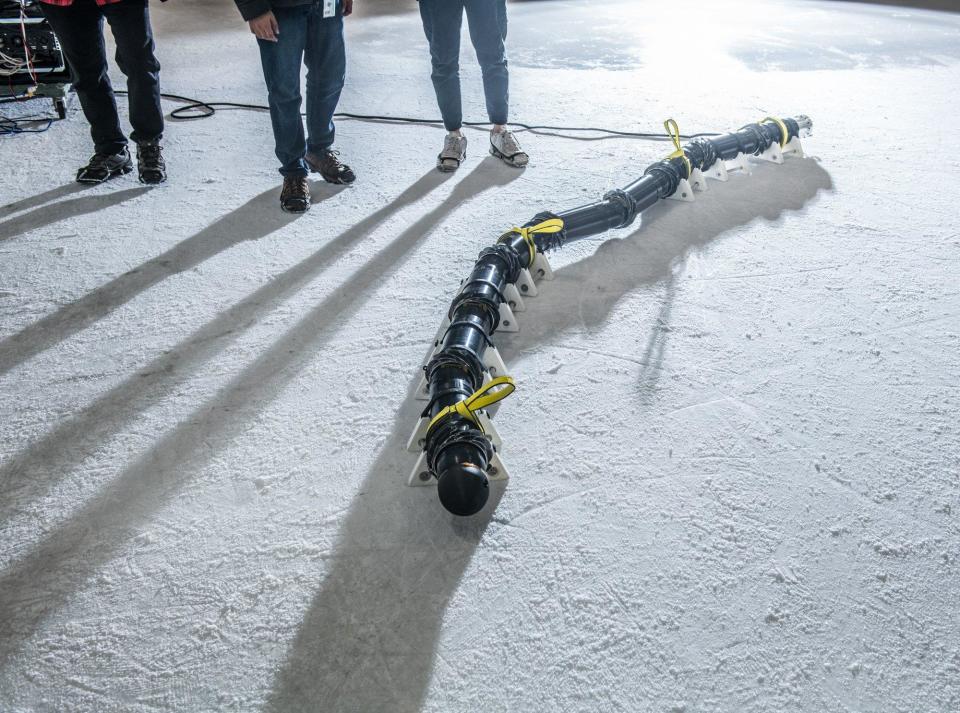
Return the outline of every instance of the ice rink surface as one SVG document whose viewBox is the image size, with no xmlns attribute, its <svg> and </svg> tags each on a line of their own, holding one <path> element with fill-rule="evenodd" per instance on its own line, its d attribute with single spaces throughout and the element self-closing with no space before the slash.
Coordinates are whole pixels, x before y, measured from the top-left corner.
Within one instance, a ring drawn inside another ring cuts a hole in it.
<svg viewBox="0 0 960 713">
<path fill-rule="evenodd" d="M 770 114 L 813 118 L 808 156 L 715 183 L 693 203 L 658 204 L 631 228 L 568 246 L 553 256 L 557 276 L 520 316 L 521 333 L 497 338 L 519 388 L 497 415 L 512 479 L 479 517 L 462 520 L 444 513 L 432 489 L 404 485 L 415 458 L 402 450 L 420 406 L 410 398 L 429 341 L 479 250 L 539 211 L 575 208 L 629 182 L 670 149 L 665 143 L 520 134 L 533 164 L 519 173 L 486 157 L 484 133 L 471 131 L 468 163 L 452 178 L 432 171 L 441 129 L 341 121 L 336 145 L 361 178 L 348 190 L 313 182 L 314 210 L 299 218 L 281 214 L 268 115 L 226 110 L 207 120 L 167 125 L 168 184 L 148 190 L 130 177 L 82 190 L 71 179 L 91 149 L 79 110 L 44 134 L 0 139 L 0 711 L 4 713 L 202 711 L 363 713 L 753 711 L 949 713 L 960 709 L 960 165 L 955 148 L 960 97 L 960 14 L 833 2 L 556 2 L 511 3 L 512 117 L 518 121 L 656 131 L 672 116 L 684 131 L 727 131 Z M 254 41 L 229 0 L 175 0 L 153 7 L 166 92 L 262 104 L 265 92 Z M 413 2 L 359 0 L 348 25 L 350 66 L 344 111 L 436 116 L 425 43 Z M 466 115 L 483 120 L 479 72 L 464 44 Z"/>
</svg>

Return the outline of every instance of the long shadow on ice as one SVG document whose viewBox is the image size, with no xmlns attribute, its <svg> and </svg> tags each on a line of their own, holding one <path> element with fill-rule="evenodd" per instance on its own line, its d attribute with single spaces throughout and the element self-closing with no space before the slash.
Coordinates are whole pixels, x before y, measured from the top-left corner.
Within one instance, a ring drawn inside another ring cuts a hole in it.
<svg viewBox="0 0 960 713">
<path fill-rule="evenodd" d="M 132 188 L 65 199 L 53 204 L 43 205 L 27 212 L 0 222 L 0 243 L 31 231 L 62 221 L 103 210 L 137 197 L 151 190 L 148 186 Z M 73 194 L 82 188 L 76 189 L 71 186 L 65 186 L 7 206 L 0 211 L 0 215 L 8 215 L 12 212 L 21 210 L 38 202 Z"/>
<path fill-rule="evenodd" d="M 45 530 L 43 539 L 20 556 L 0 574 L 0 670 L 46 618 L 60 608 L 73 591 L 82 588 L 96 570 L 112 559 L 135 531 L 157 513 L 217 452 L 229 445 L 258 413 L 262 412 L 327 342 L 334 329 L 359 311 L 372 291 L 402 265 L 408 254 L 462 204 L 484 191 L 508 183 L 520 174 L 489 158 L 463 179 L 439 205 L 414 222 L 351 276 L 347 287 L 335 291 L 309 311 L 305 316 L 199 409 L 183 419 L 140 456 L 114 476 L 106 485 L 63 521 Z M 394 481 L 388 486 L 404 492 L 404 484 Z M 73 433 L 89 448 L 83 433 Z M 107 414 L 108 405 L 101 403 L 99 413 Z M 135 386 L 128 384 L 126 393 L 135 393 Z M 444 180 L 430 176 L 428 184 Z M 122 403 L 112 402 L 116 408 L 125 409 Z M 379 480 L 372 490 L 385 486 Z M 74 423 L 74 432 L 83 425 Z"/>
<path fill-rule="evenodd" d="M 0 504 L 0 524 L 4 523 L 18 511 L 30 508 L 33 502 L 41 498 L 77 463 L 94 453 L 100 445 L 118 432 L 139 413 L 146 410 L 184 383 L 196 370 L 215 357 L 252 326 L 370 235 L 378 226 L 409 206 L 422 200 L 442 183 L 445 176 L 432 170 L 391 201 L 324 245 L 310 256 L 280 274 L 197 330 L 176 346 L 160 355 L 129 378 L 99 397 L 84 409 L 17 453 L 0 467 L 0 487 L 5 495 Z M 278 212 L 272 204 L 269 220 L 289 220 L 277 217 Z M 252 202 L 260 206 L 262 196 Z"/>
<path fill-rule="evenodd" d="M 665 291 L 659 306 L 657 322 L 648 337 L 637 336 L 637 356 L 641 363 L 641 395 L 647 395 L 656 385 L 664 353 L 670 316 L 676 291 L 674 268 L 688 252 L 699 249 L 728 232 L 758 219 L 777 220 L 784 212 L 801 209 L 820 192 L 832 189 L 832 181 L 828 173 L 814 159 L 788 159 L 783 165 L 761 164 L 755 167 L 753 176 L 732 175 L 728 183 L 710 182 L 710 190 L 698 195 L 695 203 L 662 202 L 643 213 L 639 228 L 626 237 L 606 240 L 590 256 L 555 271 L 555 281 L 542 283 L 540 296 L 526 301 L 527 310 L 519 316 L 520 332 L 498 336 L 498 344 L 508 365 L 523 352 L 562 340 L 564 333 L 602 329 L 615 305 L 630 292 L 644 285 L 664 283 Z"/>
<path fill-rule="evenodd" d="M 137 267 L 119 276 L 16 333 L 0 341 L 0 376 L 32 357 L 79 332 L 117 309 L 166 278 L 188 270 L 242 242 L 260 239 L 280 229 L 300 216 L 280 212 L 277 206 L 277 190 L 271 189 L 260 194 L 199 232 Z M 323 186 L 322 191 L 314 190 L 314 201 L 326 200 L 340 190 Z M 0 225 L 0 238 L 3 230 L 5 223 Z"/>
<path fill-rule="evenodd" d="M 92 186 L 75 182 L 71 182 L 19 200 L 0 206 L 0 219 L 4 219 L 18 212 L 41 206 L 55 200 L 62 199 L 85 190 L 89 190 Z"/>
</svg>

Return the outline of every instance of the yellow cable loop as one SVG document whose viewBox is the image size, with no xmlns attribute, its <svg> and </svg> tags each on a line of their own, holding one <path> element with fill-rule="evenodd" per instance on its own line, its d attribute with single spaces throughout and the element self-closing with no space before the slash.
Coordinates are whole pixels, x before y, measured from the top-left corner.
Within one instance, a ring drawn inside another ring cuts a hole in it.
<svg viewBox="0 0 960 713">
<path fill-rule="evenodd" d="M 692 177 L 692 165 L 682 148 L 680 140 L 680 133 L 678 125 L 674 119 L 670 118 L 664 122 L 664 126 L 674 145 L 676 150 L 666 157 L 667 159 L 682 158 L 687 168 L 687 178 Z"/>
<path fill-rule="evenodd" d="M 789 130 L 785 123 L 779 118 L 771 116 L 767 116 L 759 123 L 766 123 L 771 122 L 777 124 L 781 132 L 781 138 L 780 143 L 781 149 L 785 147 L 789 141 Z"/>
<path fill-rule="evenodd" d="M 533 265 L 537 250 L 534 237 L 537 235 L 546 234 L 553 234 L 562 232 L 564 228 L 564 221 L 559 218 L 552 218 L 533 226 L 523 228 L 517 227 L 512 228 L 502 236 L 499 242 L 504 242 L 507 237 L 513 234 L 517 234 L 521 235 L 527 244 L 530 252 L 528 267 Z"/>
<path fill-rule="evenodd" d="M 442 409 L 430 422 L 427 429 L 428 434 L 436 424 L 448 416 L 455 414 L 475 424 L 482 432 L 483 428 L 475 413 L 488 407 L 504 399 L 515 391 L 516 386 L 512 377 L 502 376 L 494 379 L 479 389 L 467 399 Z"/>
</svg>

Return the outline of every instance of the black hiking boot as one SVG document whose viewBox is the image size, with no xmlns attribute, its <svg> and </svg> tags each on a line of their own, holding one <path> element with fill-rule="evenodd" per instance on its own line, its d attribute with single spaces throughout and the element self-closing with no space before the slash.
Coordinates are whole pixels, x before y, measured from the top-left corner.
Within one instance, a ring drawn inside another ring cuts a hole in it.
<svg viewBox="0 0 960 713">
<path fill-rule="evenodd" d="M 311 197 L 308 184 L 306 177 L 300 176 L 286 176 L 284 180 L 280 198 L 280 202 L 282 210 L 289 213 L 304 213 L 310 209 L 311 201 Z"/>
<path fill-rule="evenodd" d="M 167 178 L 161 146 L 157 140 L 139 142 L 137 147 L 138 173 L 140 182 L 147 184 L 156 184 L 163 183 Z"/>
<path fill-rule="evenodd" d="M 350 167 L 340 162 L 338 158 L 340 152 L 324 149 L 319 154 L 307 153 L 305 159 L 311 171 L 320 173 L 324 180 L 333 184 L 350 185 L 356 180 L 356 176 Z"/>
<path fill-rule="evenodd" d="M 121 151 L 111 154 L 96 153 L 89 161 L 87 165 L 77 171 L 76 182 L 87 184 L 97 184 L 102 183 L 117 176 L 129 173 L 133 170 L 132 161 L 128 150 L 125 146 Z"/>
</svg>

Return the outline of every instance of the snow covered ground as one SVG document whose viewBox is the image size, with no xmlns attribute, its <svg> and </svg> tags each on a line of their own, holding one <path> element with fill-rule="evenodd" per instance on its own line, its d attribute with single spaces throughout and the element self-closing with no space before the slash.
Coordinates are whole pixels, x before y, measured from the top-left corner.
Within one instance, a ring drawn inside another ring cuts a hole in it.
<svg viewBox="0 0 960 713">
<path fill-rule="evenodd" d="M 960 15 L 864 4 L 817 2 L 557 2 L 511 3 L 514 118 L 520 121 L 656 131 L 672 115 L 685 131 L 728 130 L 770 114 L 812 116 L 809 157 L 715 184 L 695 202 L 655 206 L 632 228 L 566 247 L 553 258 L 558 275 L 521 316 L 522 332 L 498 338 L 519 389 L 497 416 L 513 478 L 479 517 L 458 520 L 442 511 L 433 489 L 404 486 L 415 457 L 401 449 L 417 414 L 416 369 L 451 297 L 481 247 L 540 210 L 573 208 L 629 181 L 668 150 L 663 143 L 522 135 L 534 162 L 521 174 L 485 157 L 483 133 L 473 132 L 469 163 L 452 178 L 431 170 L 443 133 L 437 128 L 342 121 L 337 145 L 361 179 L 345 191 L 315 182 L 315 209 L 298 219 L 279 212 L 268 116 L 239 110 L 167 128 L 170 184 L 149 190 L 129 178 L 82 190 L 71 178 L 90 148 L 78 111 L 46 133 L 0 141 L 0 712 L 216 711 L 435 712 L 485 711 L 861 711 L 946 712 L 960 710 L 960 166 L 955 149 L 960 102 Z M 229 0 L 175 1 L 153 7 L 166 91 L 261 104 L 265 95 L 254 42 Z M 436 116 L 425 45 L 413 2 L 361 0 L 349 23 L 350 71 L 343 110 Z M 464 46 L 467 115 L 483 119 L 478 71 Z"/>
</svg>

